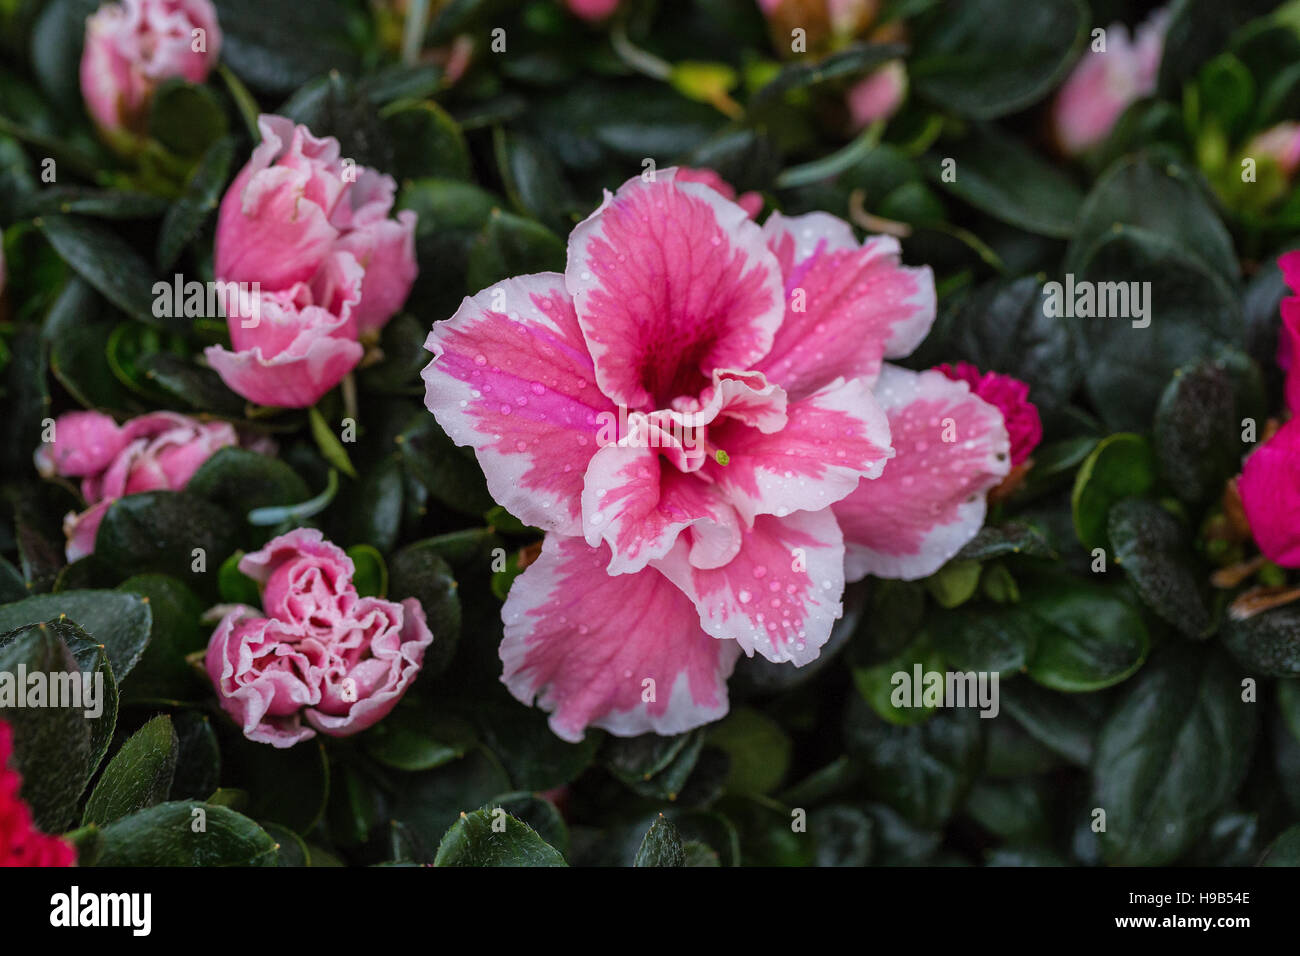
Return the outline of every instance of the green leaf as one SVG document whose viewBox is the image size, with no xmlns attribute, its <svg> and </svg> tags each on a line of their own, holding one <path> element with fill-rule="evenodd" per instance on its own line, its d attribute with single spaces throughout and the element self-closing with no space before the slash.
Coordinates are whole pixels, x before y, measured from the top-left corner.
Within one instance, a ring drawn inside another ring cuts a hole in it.
<svg viewBox="0 0 1300 956">
<path fill-rule="evenodd" d="M 353 583 L 361 597 L 384 597 L 387 591 L 388 575 L 382 556 L 374 547 L 366 544 L 350 546 L 346 551 L 354 566 Z"/>
<path fill-rule="evenodd" d="M 394 711 L 368 731 L 362 738 L 367 754 L 385 765 L 399 770 L 411 772 L 433 769 L 463 757 L 477 742 L 473 726 L 466 720 L 443 714 L 431 716 L 414 706 L 400 704 Z"/>
<path fill-rule="evenodd" d="M 208 715 L 187 710 L 176 713 L 173 723 L 178 740 L 178 755 L 169 797 L 174 800 L 197 799 L 210 794 L 217 789 L 220 777 L 221 755 L 216 735 Z"/>
<path fill-rule="evenodd" d="M 1106 811 L 1106 830 L 1100 835 L 1104 857 L 1111 865 L 1158 866 L 1172 864 L 1194 845 L 1217 810 L 1234 794 L 1246 771 L 1257 728 L 1257 704 L 1242 701 L 1239 673 L 1220 653 L 1170 644 L 1129 688 L 1100 732 L 1094 766 L 1094 805 Z"/>
<path fill-rule="evenodd" d="M 1155 459 L 1147 441 L 1137 434 L 1114 434 L 1101 441 L 1084 461 L 1077 474 L 1071 499 L 1074 527 L 1079 540 L 1087 550 L 1108 547 L 1107 524 L 1110 507 L 1124 497 L 1144 495 L 1155 483 Z"/>
<path fill-rule="evenodd" d="M 432 497 L 453 510 L 477 518 L 496 504 L 487 490 L 483 473 L 473 455 L 455 446 L 437 424 L 433 416 L 421 411 L 397 438 L 403 461 L 412 476 L 424 486 Z"/>
<path fill-rule="evenodd" d="M 236 447 L 222 447 L 202 464 L 186 485 L 186 492 L 204 498 L 241 517 L 251 509 L 280 505 L 284 506 L 296 504 L 311 497 L 311 491 L 306 482 L 286 463 L 276 458 Z"/>
<path fill-rule="evenodd" d="M 356 10 L 347 0 L 320 0 L 311 4 L 272 5 L 259 0 L 217 0 L 216 7 L 222 34 L 221 56 L 224 64 L 251 86 L 274 93 L 286 93 L 310 79 L 336 70 L 343 74 L 354 74 L 360 61 L 351 25 Z"/>
<path fill-rule="evenodd" d="M 1142 666 L 1150 647 L 1150 636 L 1139 612 L 1100 585 L 1077 582 L 1068 584 L 1029 584 L 1020 607 L 1038 619 L 1040 625 L 1034 650 L 1027 664 L 1027 672 L 1032 679 L 1055 690 L 1070 692 L 1096 691 L 1125 680 Z"/>
<path fill-rule="evenodd" d="M 29 706 L 1 706 L 0 715 L 14 730 L 14 768 L 23 776 L 21 795 L 31 808 L 34 824 L 44 832 L 59 833 L 72 821 L 78 800 L 94 766 L 94 745 L 95 719 L 85 717 L 85 707 Z M 17 681 L 20 665 L 29 674 L 44 673 L 47 686 L 52 675 L 71 674 L 80 682 L 81 669 L 67 642 L 85 638 L 84 632 L 68 621 L 24 625 L 0 636 L 0 675 L 4 675 L 5 695 L 18 692 Z"/>
<path fill-rule="evenodd" d="M 215 571 L 235 547 L 235 531 L 225 511 L 204 499 L 186 492 L 157 491 L 131 495 L 116 500 L 107 510 L 97 533 L 95 556 L 125 574 L 154 572 L 175 574 L 200 591 L 216 591 Z"/>
<path fill-rule="evenodd" d="M 517 275 L 550 271 L 563 271 L 565 260 L 565 243 L 552 232 L 534 221 L 494 209 L 486 225 L 470 249 L 468 261 L 467 287 L 476 290 L 485 289 L 497 282 Z"/>
<path fill-rule="evenodd" d="M 272 866 L 276 864 L 276 844 L 270 835 L 250 819 L 228 808 L 195 801 L 161 803 L 117 821 L 102 829 L 102 850 L 96 864 L 103 866 Z"/>
<path fill-rule="evenodd" d="M 869 795 L 885 802 L 911 821 L 925 827 L 939 827 L 955 812 L 965 797 L 982 762 L 982 721 L 971 708 L 941 709 L 921 725 L 902 727 L 882 722 L 862 700 L 851 697 L 845 716 L 845 739 L 849 753 L 864 763 Z"/>
<path fill-rule="evenodd" d="M 147 723 L 125 742 L 104 770 L 89 798 L 82 819 L 82 825 L 93 824 L 105 825 L 128 815 L 163 802 L 167 797 L 172 784 L 178 752 L 178 740 L 168 715 L 159 715 Z"/>
<path fill-rule="evenodd" d="M 556 160 L 534 140 L 523 134 L 509 132 L 503 127 L 496 127 L 493 141 L 496 160 L 508 196 L 518 212 L 536 219 L 550 228 L 566 232 L 572 223 L 569 214 L 575 204 L 574 195 Z"/>
<path fill-rule="evenodd" d="M 661 814 L 650 826 L 636 855 L 633 865 L 637 867 L 680 867 L 685 865 L 685 856 L 680 835 L 672 823 Z"/>
<path fill-rule="evenodd" d="M 899 44 L 854 45 L 836 52 L 814 63 L 796 62 L 784 65 L 776 76 L 756 93 L 750 105 L 750 112 L 759 114 L 782 102 L 789 93 L 858 77 L 888 62 L 904 55 L 907 51 L 906 47 Z"/>
<path fill-rule="evenodd" d="M 465 180 L 470 179 L 470 166 L 468 150 L 459 126 L 444 109 L 432 100 L 397 101 L 380 112 L 383 126 L 391 140 L 393 148 L 393 162 L 389 172 L 401 180 L 435 177 Z"/>
<path fill-rule="evenodd" d="M 357 474 L 339 438 L 316 406 L 309 408 L 309 418 L 312 436 L 320 452 L 327 462 L 350 477 L 357 478 Z"/>
<path fill-rule="evenodd" d="M 190 84 L 178 78 L 171 78 L 159 84 L 153 95 L 149 118 L 149 134 L 168 149 L 185 156 L 199 156 L 228 133 L 228 123 L 224 109 L 209 87 Z"/>
<path fill-rule="evenodd" d="M 1263 393 L 1259 372 L 1250 359 L 1238 352 L 1178 370 L 1160 398 L 1154 421 L 1154 446 L 1162 476 L 1182 501 L 1199 505 L 1222 493 L 1224 482 L 1239 469 L 1244 450 L 1241 438 L 1241 421 L 1248 416 L 1263 421 Z"/>
<path fill-rule="evenodd" d="M 456 822 L 460 814 L 483 806 L 496 795 L 513 789 L 505 772 L 497 761 L 482 747 L 475 747 L 463 757 L 429 770 L 407 775 L 393 802 L 392 817 L 408 826 L 425 849 L 421 859 L 432 860 L 440 839 Z"/>
<path fill-rule="evenodd" d="M 506 866 L 566 866 L 560 853 L 544 841 L 529 827 L 500 809 L 492 810 L 478 810 L 461 816 L 444 835 L 434 861 L 434 866 Z M 501 829 L 494 827 L 496 821 Z"/>
<path fill-rule="evenodd" d="M 813 811 L 808 818 L 808 831 L 816 843 L 816 854 L 812 864 L 819 867 L 861 867 L 869 865 L 874 847 L 874 824 L 870 817 L 857 807 L 841 804 L 836 804 Z"/>
<path fill-rule="evenodd" d="M 973 560 L 984 561 L 1008 555 L 1017 555 L 1053 559 L 1057 556 L 1041 533 L 1030 525 L 1020 521 L 1011 521 L 998 526 L 988 525 L 981 529 L 955 556 L 955 560 Z"/>
<path fill-rule="evenodd" d="M 149 644 L 134 671 L 125 695 L 131 699 L 192 699 L 209 689 L 197 682 L 195 673 L 186 660 L 186 656 L 205 648 L 210 637 L 210 630 L 200 626 L 200 618 L 207 606 L 193 590 L 177 578 L 159 574 L 148 574 L 128 578 L 117 590 L 139 595 L 146 601 L 152 616 Z"/>
<path fill-rule="evenodd" d="M 227 733 L 230 728 L 222 727 L 222 786 L 246 790 L 250 798 L 246 812 L 255 819 L 273 821 L 302 834 L 309 832 L 322 817 L 330 791 L 329 763 L 319 737 L 285 749 L 279 749 L 250 741 L 239 735 Z"/>
<path fill-rule="evenodd" d="M 1191 536 L 1180 521 L 1155 502 L 1130 497 L 1119 502 L 1110 509 L 1108 524 L 1109 538 L 1114 549 L 1114 561 L 1123 568 L 1143 600 L 1158 616 L 1172 624 L 1187 637 L 1200 640 L 1209 637 L 1214 629 L 1207 582 L 1208 572 L 1193 558 Z"/>
<path fill-rule="evenodd" d="M 179 329 L 183 320 L 156 318 L 153 313 L 153 275 L 149 264 L 116 233 L 97 223 L 73 216 L 44 216 L 35 222 L 63 260 L 86 281 L 117 307 L 133 318 L 164 327 Z"/>
<path fill-rule="evenodd" d="M 222 563 L 218 573 L 218 586 L 220 597 L 224 603 L 235 604 L 242 604 L 254 607 L 260 605 L 260 592 L 257 582 L 239 570 L 239 563 L 246 553 L 241 550 L 233 553 Z"/>
<path fill-rule="evenodd" d="M 782 782 L 790 765 L 793 748 L 792 742 L 779 723 L 757 710 L 747 707 L 736 707 L 720 722 L 710 726 L 706 740 L 708 745 L 719 748 L 730 756 L 730 766 L 724 789 L 730 793 L 766 794 L 777 788 Z"/>
<path fill-rule="evenodd" d="M 542 796 L 528 791 L 517 791 L 497 796 L 481 809 L 490 811 L 498 807 L 504 809 L 509 815 L 531 827 L 547 843 L 567 858 L 569 850 L 569 833 L 564 818 L 554 803 Z"/>
<path fill-rule="evenodd" d="M 991 280 L 957 301 L 956 306 L 940 320 L 941 330 L 948 332 L 943 351 L 944 357 L 971 362 L 981 369 L 1003 372 L 1030 385 L 1030 400 L 1045 410 L 1063 405 L 1074 391 L 1083 375 L 1066 324 L 1045 314 L 1041 283 L 1034 276 L 1011 280 Z"/>
<path fill-rule="evenodd" d="M 1021 110 L 1044 97 L 1064 75 L 1085 43 L 1089 11 L 1079 0 L 1046 0 L 1027 6 L 1014 0 L 968 0 L 954 7 L 943 6 L 934 11 L 918 39 L 908 69 L 916 90 L 940 107 L 977 119 L 990 119 Z"/>
<path fill-rule="evenodd" d="M 431 541 L 414 542 L 391 556 L 388 565 L 389 598 L 398 602 L 412 596 L 419 601 L 434 638 L 433 644 L 426 650 L 421 673 L 430 677 L 441 673 L 452 661 L 459 641 L 462 615 L 456 580 L 449 565 L 439 552 L 439 546 Z"/>
<path fill-rule="evenodd" d="M 146 379 L 176 400 L 200 411 L 232 417 L 244 415 L 245 402 L 228 388 L 214 370 L 197 365 L 192 359 L 164 352 L 152 354 L 144 354 L 137 357 L 136 366 Z"/>
<path fill-rule="evenodd" d="M 924 166 L 940 186 L 993 218 L 1035 234 L 1058 238 L 1069 238 L 1073 233 L 1084 195 L 1070 177 L 1016 140 L 998 133 L 991 127 L 975 127 L 959 145 L 943 144 L 943 155 L 931 155 Z M 943 177 L 943 159 L 956 159 L 956 177 Z"/>
<path fill-rule="evenodd" d="M 1215 354 L 1225 345 L 1239 349 L 1244 344 L 1240 302 L 1228 282 L 1166 239 L 1136 227 L 1118 226 L 1091 251 L 1082 278 L 1095 290 L 1106 290 L 1107 308 L 1123 310 L 1122 299 L 1109 293 L 1138 290 L 1146 314 L 1139 318 L 1131 300 L 1127 311 L 1134 316 L 1071 318 L 1084 363 L 1086 392 L 1104 421 L 1113 429 L 1144 430 L 1149 426 L 1166 383 L 1179 368 Z"/>
<path fill-rule="evenodd" d="M 1295 867 L 1300 866 L 1300 824 L 1296 824 L 1289 827 L 1280 834 L 1269 847 L 1259 862 L 1260 866 L 1272 866 Z"/>
<path fill-rule="evenodd" d="M 472 717 L 480 730 L 484 743 L 502 763 L 515 789 L 537 791 L 553 789 L 571 783 L 593 762 L 602 734 L 589 731 L 580 742 L 572 743 L 562 740 L 551 730 L 545 714 L 540 710 L 522 706 L 499 689 L 490 696 L 477 694 L 466 716 Z"/>
<path fill-rule="evenodd" d="M 1024 668 L 1034 652 L 1036 634 L 1041 625 L 1032 614 L 1016 605 L 997 608 L 964 608 L 935 614 L 926 627 L 942 657 L 955 671 L 997 672 L 1008 678 Z"/>
<path fill-rule="evenodd" d="M 1099 703 L 1098 697 L 1059 694 L 1032 683 L 1020 681 L 1001 688 L 1001 705 L 1028 734 L 1067 760 L 1079 766 L 1088 766 L 1092 758 L 1096 716 L 1088 705 Z"/>
<path fill-rule="evenodd" d="M 125 678 L 141 658 L 150 639 L 152 612 L 147 602 L 135 595 L 105 590 L 73 590 L 34 596 L 13 604 L 0 606 L 0 633 L 38 622 L 66 619 L 75 623 L 99 644 L 103 645 L 118 681 Z"/>
<path fill-rule="evenodd" d="M 1156 235 L 1175 245 L 1177 249 L 1229 281 L 1235 281 L 1240 272 L 1231 236 L 1190 172 L 1177 165 L 1159 165 L 1150 157 L 1139 155 L 1124 158 L 1114 164 L 1097 181 L 1080 208 L 1075 236 L 1068 250 L 1062 271 L 1079 274 L 1084 270 L 1092 250 L 1120 225 L 1131 226 Z"/>
<path fill-rule="evenodd" d="M 196 237 L 210 215 L 217 209 L 228 178 L 234 155 L 234 141 L 229 138 L 221 138 L 209 147 L 189 178 L 181 195 L 167 210 L 160 229 L 155 257 L 159 270 L 166 270 L 174 264 L 187 244 Z"/>
<path fill-rule="evenodd" d="M 1227 617 L 1221 635 L 1224 646 L 1236 660 L 1253 672 L 1268 676 L 1286 678 L 1300 677 L 1300 605 L 1290 604 L 1259 613 L 1243 620 L 1235 619 L 1230 613 Z"/>
<path fill-rule="evenodd" d="M 922 688 L 913 689 L 911 683 L 904 685 L 896 675 L 903 674 L 910 683 L 915 681 L 915 669 L 919 664 L 922 674 L 944 671 L 944 660 L 925 632 L 892 658 L 868 667 L 854 667 L 852 672 L 855 686 L 861 696 L 881 718 L 893 724 L 904 726 L 924 722 L 933 714 L 935 707 L 916 703 L 921 697 Z"/>
</svg>

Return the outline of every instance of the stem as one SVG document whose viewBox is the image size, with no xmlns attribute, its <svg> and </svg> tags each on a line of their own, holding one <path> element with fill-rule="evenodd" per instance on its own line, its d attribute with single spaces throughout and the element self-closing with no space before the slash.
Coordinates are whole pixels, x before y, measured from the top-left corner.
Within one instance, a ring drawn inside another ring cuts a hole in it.
<svg viewBox="0 0 1300 956">
<path fill-rule="evenodd" d="M 805 186 L 821 180 L 830 178 L 850 168 L 873 150 L 878 144 L 884 128 L 883 119 L 870 125 L 850 143 L 835 153 L 802 165 L 786 169 L 777 177 L 775 185 L 781 189 Z"/>
<path fill-rule="evenodd" d="M 667 82 L 672 76 L 672 66 L 666 61 L 634 45 L 627 36 L 625 24 L 620 20 L 611 28 L 610 37 L 613 48 L 618 55 L 627 65 L 649 77 Z"/>
<path fill-rule="evenodd" d="M 429 0 L 408 0 L 408 6 L 404 23 L 401 54 L 403 63 L 413 66 L 417 61 L 421 51 L 429 13 Z"/>
</svg>

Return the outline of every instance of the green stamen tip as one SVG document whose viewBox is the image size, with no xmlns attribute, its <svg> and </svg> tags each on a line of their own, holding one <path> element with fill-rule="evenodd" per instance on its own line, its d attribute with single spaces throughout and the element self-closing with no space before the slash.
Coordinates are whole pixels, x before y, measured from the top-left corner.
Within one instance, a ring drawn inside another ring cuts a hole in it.
<svg viewBox="0 0 1300 956">
<path fill-rule="evenodd" d="M 729 463 L 729 457 L 728 453 L 721 449 L 715 451 L 715 458 L 718 464 L 725 466 Z"/>
</svg>

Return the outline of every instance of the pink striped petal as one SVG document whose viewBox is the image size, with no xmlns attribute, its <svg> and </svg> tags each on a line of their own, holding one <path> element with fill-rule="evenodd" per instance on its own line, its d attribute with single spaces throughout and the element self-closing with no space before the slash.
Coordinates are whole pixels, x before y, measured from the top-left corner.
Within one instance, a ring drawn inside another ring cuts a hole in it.
<svg viewBox="0 0 1300 956">
<path fill-rule="evenodd" d="M 841 613 L 844 582 L 844 545 L 840 529 L 829 507 L 818 512 L 802 511 L 785 518 L 762 515 L 743 534 L 739 554 L 724 567 L 706 570 L 692 566 L 685 554 L 691 532 L 687 532 L 672 553 L 656 566 L 694 600 L 704 631 L 718 639 L 732 639 L 750 655 L 756 651 L 773 662 L 794 662 L 798 667 L 816 658 Z"/>
<path fill-rule="evenodd" d="M 816 212 L 790 219 L 773 212 L 764 225 L 764 233 L 779 262 L 784 283 L 785 315 L 769 354 L 754 367 L 785 388 L 794 399 L 812 393 L 836 378 L 877 377 L 883 357 L 908 356 L 924 339 L 935 319 L 936 295 L 930 267 L 912 268 L 900 266 L 900 244 L 891 236 L 874 236 L 859 245 L 849 224 L 826 213 Z"/>
<path fill-rule="evenodd" d="M 586 540 L 592 547 L 605 540 L 613 549 L 608 574 L 638 572 L 651 561 L 667 555 L 682 530 L 702 523 L 693 557 L 709 566 L 727 563 L 741 544 L 738 516 L 714 486 L 693 474 L 680 471 L 660 454 L 659 448 L 636 443 L 640 430 L 635 428 L 631 444 L 606 445 L 590 461 L 583 496 L 583 521 Z"/>
<path fill-rule="evenodd" d="M 986 511 L 986 492 L 1000 482 L 1010 469 L 1009 440 L 1000 411 L 972 394 L 967 383 L 951 380 L 935 369 L 919 373 L 886 364 L 877 385 L 875 394 L 887 412 L 896 455 L 876 480 L 862 482 L 854 493 L 833 507 L 845 534 L 848 580 L 856 580 L 868 574 L 889 578 L 915 579 L 932 574 L 953 556 L 982 526 Z"/>
<path fill-rule="evenodd" d="M 860 478 L 878 476 L 892 454 L 888 421 L 865 379 L 833 382 L 817 393 L 789 405 L 787 426 L 775 433 L 764 433 L 736 419 L 721 418 L 708 428 L 709 455 L 701 471 L 720 488 L 748 524 L 759 514 L 785 515 L 798 510 L 821 510 L 853 492 Z"/>
<path fill-rule="evenodd" d="M 614 405 L 597 390 L 595 370 L 561 277 L 553 272 L 505 280 L 466 299 L 452 319 L 435 324 L 424 346 L 435 356 L 424 372 L 427 406 L 453 442 L 474 447 L 494 499 L 525 523 L 564 534 L 582 534 L 581 499 L 584 472 L 595 451 L 603 413 L 614 414 Z"/>
<path fill-rule="evenodd" d="M 506 634 L 499 650 L 504 666 L 503 681 L 517 699 L 550 711 L 550 727 L 562 740 L 579 741 L 589 725 L 622 737 L 644 733 L 677 734 L 722 717 L 728 710 L 726 682 L 740 652 L 734 642 L 714 640 L 702 631 L 694 604 L 654 568 L 611 578 L 604 571 L 611 557 L 608 547 L 592 548 L 579 538 L 548 534 L 538 560 L 515 581 L 503 610 Z"/>
<path fill-rule="evenodd" d="M 765 245 L 762 232 L 741 208 L 704 184 L 676 181 L 676 169 L 661 170 L 653 183 L 629 180 L 570 235 L 566 279 L 605 394 L 632 409 L 666 408 L 676 397 L 700 395 L 715 368 L 749 368 L 769 350 L 782 313 L 780 281 L 776 261 Z"/>
</svg>

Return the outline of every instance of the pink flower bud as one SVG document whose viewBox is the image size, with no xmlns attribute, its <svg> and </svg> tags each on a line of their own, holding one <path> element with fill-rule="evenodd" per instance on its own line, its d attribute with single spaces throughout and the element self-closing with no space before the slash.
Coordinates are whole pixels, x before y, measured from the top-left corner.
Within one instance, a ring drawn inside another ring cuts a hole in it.
<svg viewBox="0 0 1300 956">
<path fill-rule="evenodd" d="M 907 74 L 902 61 L 894 60 L 881 67 L 852 87 L 847 94 L 847 102 L 854 130 L 861 129 L 879 120 L 888 119 L 901 107 L 907 93 Z"/>
<path fill-rule="evenodd" d="M 264 616 L 248 607 L 230 609 L 213 634 L 206 655 L 206 666 L 222 705 L 250 739 L 283 748 L 313 736 L 318 731 L 333 736 L 348 736 L 373 725 L 389 713 L 416 677 L 432 637 L 419 602 L 412 598 L 400 603 L 358 596 L 352 581 L 353 563 L 316 529 L 299 529 L 273 539 L 260 551 L 242 558 L 239 568 L 263 585 Z"/>
<path fill-rule="evenodd" d="M 1245 150 L 1245 155 L 1257 159 L 1267 159 L 1276 165 L 1288 181 L 1300 166 L 1300 123 L 1292 122 L 1283 122 L 1272 127 L 1253 138 Z"/>
<path fill-rule="evenodd" d="M 98 412 L 80 411 L 63 414 L 54 422 L 55 442 L 41 446 L 35 453 L 36 468 L 44 476 L 82 477 L 81 491 L 89 507 L 81 513 L 70 513 L 64 520 L 67 559 L 73 561 L 92 553 L 100 521 L 113 501 L 126 495 L 155 490 L 182 490 L 199 467 L 220 448 L 239 443 L 234 427 L 224 422 L 202 423 L 178 413 L 160 412 L 143 415 L 118 427 L 111 417 Z"/>
<path fill-rule="evenodd" d="M 80 86 L 90 114 L 98 125 L 108 131 L 124 130 L 141 131 L 151 96 L 159 81 L 176 76 L 193 83 L 202 83 L 217 62 L 222 38 L 211 0 L 124 0 L 103 6 L 87 19 L 86 37 L 80 68 Z"/>
<path fill-rule="evenodd" d="M 1152 93 L 1155 88 L 1169 18 L 1167 10 L 1162 9 L 1153 13 L 1136 31 L 1133 40 L 1124 24 L 1112 24 L 1105 32 L 1105 52 L 1089 48 L 1060 89 L 1053 107 L 1052 123 L 1058 144 L 1067 155 L 1077 155 L 1104 141 L 1117 119 L 1131 103 Z"/>
<path fill-rule="evenodd" d="M 262 292 L 256 300 L 257 309 L 236 309 L 227 317 L 234 351 L 210 345 L 204 355 L 229 388 L 249 400 L 264 405 L 307 408 L 332 388 L 361 360 L 364 350 L 357 340 L 356 308 L 361 296 L 363 270 L 351 253 L 340 251 L 329 254 L 311 283 L 300 282 L 280 292 Z"/>
<path fill-rule="evenodd" d="M 572 14 L 589 22 L 596 22 L 608 18 L 618 8 L 619 0 L 566 0 L 566 5 Z"/>
<path fill-rule="evenodd" d="M 945 363 L 937 368 L 950 379 L 967 382 L 973 394 L 1001 410 L 1010 442 L 1012 467 L 1018 466 L 1027 458 L 1042 439 L 1041 420 L 1036 406 L 1028 401 L 1029 386 L 1013 377 L 993 372 L 982 373 L 972 363 L 960 362 L 954 367 Z"/>
</svg>

